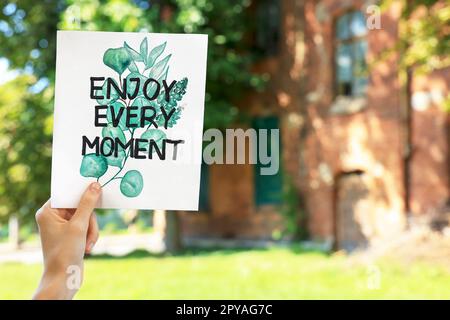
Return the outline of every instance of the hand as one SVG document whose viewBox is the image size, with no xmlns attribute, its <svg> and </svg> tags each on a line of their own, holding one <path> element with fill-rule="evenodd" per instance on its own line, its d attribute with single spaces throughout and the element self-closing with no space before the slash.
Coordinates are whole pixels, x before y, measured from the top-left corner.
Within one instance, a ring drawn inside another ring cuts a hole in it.
<svg viewBox="0 0 450 320">
<path fill-rule="evenodd" d="M 78 290 L 82 281 L 84 264 L 83 259 L 85 253 L 90 253 L 98 238 L 98 226 L 95 215 L 93 211 L 101 195 L 101 187 L 99 183 L 93 182 L 86 190 L 83 194 L 77 209 L 54 209 L 50 207 L 50 201 L 47 201 L 42 208 L 37 211 L 36 215 L 36 219 L 39 229 L 43 253 L 44 263 L 44 271 L 38 288 L 33 299 L 72 299 L 75 294 Z M 69 280 L 69 276 L 74 277 Z"/>
</svg>

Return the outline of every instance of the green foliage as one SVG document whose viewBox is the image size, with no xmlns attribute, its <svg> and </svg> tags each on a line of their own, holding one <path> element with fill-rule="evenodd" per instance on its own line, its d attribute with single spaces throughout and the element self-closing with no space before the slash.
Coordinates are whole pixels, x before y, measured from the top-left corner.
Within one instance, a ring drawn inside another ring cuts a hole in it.
<svg viewBox="0 0 450 320">
<path fill-rule="evenodd" d="M 417 0 L 413 1 L 401 0 L 402 12 L 399 27 L 399 42 L 395 48 L 395 52 L 400 51 L 400 63 L 402 68 L 414 68 L 415 72 L 424 73 L 450 66 L 450 34 L 448 26 L 450 19 L 450 6 L 446 5 L 445 1 L 435 0 Z M 385 9 L 393 4 L 394 0 L 383 0 L 382 4 Z"/>
<path fill-rule="evenodd" d="M 66 2 L 61 0 L 45 1 L 22 0 L 18 1 L 2 1 L 0 8 L 0 21 L 4 21 L 7 25 L 6 32 L 3 28 L 0 32 L 0 57 L 6 57 L 9 61 L 12 69 L 22 69 L 27 68 L 32 71 L 37 78 L 45 77 L 53 79 L 54 77 L 56 42 L 56 27 L 60 19 L 61 13 L 66 9 Z M 9 3 L 13 4 L 14 11 L 8 12 L 4 10 Z"/>
<path fill-rule="evenodd" d="M 284 218 L 285 226 L 285 230 L 281 234 L 286 235 L 293 237 L 295 239 L 307 239 L 306 216 L 305 212 L 302 207 L 302 203 L 299 191 L 295 186 L 290 176 L 284 173 L 283 179 L 284 183 L 282 196 L 283 198 L 282 204 L 281 213 Z M 282 235 L 278 233 L 278 236 L 274 235 L 278 238 Z"/>
<path fill-rule="evenodd" d="M 25 0 L 13 1 L 0 4 L 0 21 L 4 22 L 0 35 L 0 56 L 8 59 L 11 69 L 28 70 L 34 77 L 25 76 L 0 86 L 0 112 L 2 119 L 0 126 L 0 170 L 4 173 L 0 177 L 0 215 L 16 213 L 30 217 L 49 196 L 50 176 L 53 93 L 55 66 L 56 30 L 85 30 L 137 32 L 141 31 L 158 32 L 203 33 L 209 35 L 205 127 L 225 127 L 240 116 L 236 104 L 241 96 L 250 89 L 260 89 L 263 83 L 261 77 L 250 72 L 250 68 L 257 55 L 250 49 L 246 37 L 251 31 L 251 22 L 245 12 L 252 2 L 248 0 L 175 0 L 160 2 L 117 0 L 55 0 L 45 1 Z M 130 49 L 128 45 L 123 45 L 134 60 L 127 65 L 130 72 L 136 72 L 136 62 L 144 62 L 149 69 L 157 62 L 165 48 L 165 44 L 159 44 L 151 49 L 143 43 L 138 50 Z M 39 79 L 47 79 L 50 83 L 43 91 L 36 93 L 27 90 Z M 119 96 L 113 91 L 111 99 L 97 102 L 101 104 L 115 103 Z M 107 61 L 119 74 L 126 63 L 119 64 Z M 174 120 L 178 120 L 181 109 L 178 105 Z M 167 74 L 167 69 L 162 68 L 161 78 Z M 10 3 L 16 4 L 7 10 L 2 10 Z M 147 8 L 146 3 L 152 4 Z"/>
<path fill-rule="evenodd" d="M 62 17 L 59 27 L 66 30 L 148 31 L 153 32 L 198 33 L 208 34 L 209 38 L 205 117 L 205 128 L 215 127 L 224 128 L 234 121 L 241 117 L 237 105 L 242 94 L 253 89 L 261 89 L 267 79 L 250 72 L 250 68 L 257 58 L 257 54 L 249 47 L 249 41 L 245 38 L 252 32 L 252 23 L 247 14 L 247 9 L 251 4 L 251 0 L 208 0 L 175 0 L 160 2 L 152 2 L 148 9 L 143 9 L 129 1 L 121 0 L 92 1 L 82 0 L 67 1 L 67 7 L 62 13 Z M 142 60 L 148 68 L 152 67 L 165 48 L 165 43 L 159 45 L 145 54 L 148 49 L 148 44 L 143 43 L 138 50 L 130 49 L 128 44 L 124 44 L 135 61 Z M 161 64 L 158 75 L 166 71 Z M 143 1 L 135 1 L 139 4 Z M 135 68 L 131 62 L 131 68 Z"/>
<path fill-rule="evenodd" d="M 20 217 L 26 217 L 31 218 L 33 213 L 49 198 L 50 180 L 51 138 L 52 123 L 50 102 L 53 96 L 52 88 L 45 89 L 41 94 L 37 95 L 30 92 L 29 87 L 36 83 L 35 77 L 28 75 L 21 75 L 13 80 L 0 86 L 0 205 L 0 220 L 4 220 L 8 214 L 16 214 Z"/>
<path fill-rule="evenodd" d="M 450 92 L 445 99 L 444 102 L 443 107 L 444 111 L 449 112 L 450 114 Z"/>
</svg>

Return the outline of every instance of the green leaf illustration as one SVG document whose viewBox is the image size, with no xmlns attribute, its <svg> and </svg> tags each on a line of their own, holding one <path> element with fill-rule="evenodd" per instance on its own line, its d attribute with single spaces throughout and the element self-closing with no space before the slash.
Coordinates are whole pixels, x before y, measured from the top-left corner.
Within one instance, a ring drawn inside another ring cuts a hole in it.
<svg viewBox="0 0 450 320">
<path fill-rule="evenodd" d="M 132 112 L 138 116 L 131 118 L 130 117 L 129 124 L 133 126 L 139 126 L 140 123 L 141 109 L 143 105 L 146 105 L 146 100 L 143 96 L 139 96 L 132 102 L 131 106 L 136 107 L 139 109 L 134 112 Z M 134 131 L 135 127 L 134 127 L 129 128 Z"/>
<path fill-rule="evenodd" d="M 131 61 L 130 66 L 129 64 L 128 69 L 131 71 L 129 72 L 134 72 L 138 73 L 139 71 L 138 67 L 137 66 L 134 61 Z"/>
<path fill-rule="evenodd" d="M 168 77 L 170 54 L 158 61 L 166 47 L 166 41 L 150 50 L 147 38 L 143 38 L 138 51 L 132 48 L 125 42 L 121 48 L 108 48 L 103 55 L 103 63 L 117 72 L 121 81 L 122 75 L 128 68 L 129 73 L 126 77 L 126 86 L 129 93 L 128 98 L 134 98 L 127 102 L 123 101 L 117 91 L 111 86 L 110 98 L 106 97 L 107 85 L 105 81 L 100 90 L 96 90 L 96 95 L 105 97 L 96 101 L 100 104 L 108 106 L 106 117 L 108 121 L 108 126 L 102 129 L 102 137 L 114 139 L 113 141 L 105 140 L 102 151 L 107 154 L 112 151 L 113 143 L 117 138 L 122 144 L 126 144 L 128 133 L 133 138 L 136 131 L 134 126 L 139 127 L 141 116 L 141 107 L 152 106 L 157 114 L 153 121 L 160 125 L 164 125 L 164 119 L 160 110 L 160 106 L 168 112 L 173 112 L 167 127 L 173 127 L 180 118 L 182 109 L 178 104 L 186 92 L 187 78 L 177 82 L 169 94 L 169 101 L 165 101 L 165 94 L 162 89 L 156 99 L 149 101 L 144 94 L 143 90 L 144 84 L 150 77 L 160 83 Z M 142 192 L 144 183 L 142 174 L 136 170 L 129 170 L 123 177 L 117 176 L 124 170 L 127 159 L 130 155 L 125 148 L 115 146 L 119 148 L 109 156 L 90 154 L 84 156 L 80 168 L 80 174 L 85 177 L 96 177 L 97 180 L 107 172 L 108 166 L 120 168 L 110 179 L 103 183 L 103 187 L 115 179 L 120 179 L 120 189 L 123 195 L 130 197 L 136 197 Z M 139 147 L 149 150 L 149 141 L 154 141 L 161 150 L 167 133 L 157 129 L 149 129 L 140 135 L 145 141 Z M 127 128 L 126 118 L 123 114 L 130 105 L 137 108 L 135 116 Z M 151 98 L 156 92 L 157 84 L 152 82 L 147 85 L 146 95 Z M 143 62 L 145 66 L 144 71 L 148 70 L 148 78 L 140 72 L 137 62 Z M 139 78 L 139 86 L 137 89 L 137 81 L 131 81 L 132 78 Z M 112 80 L 122 89 L 122 83 L 118 84 L 117 80 Z M 152 116 L 149 109 L 146 117 Z M 147 119 L 146 124 L 152 124 Z"/>
<path fill-rule="evenodd" d="M 113 127 L 112 124 L 108 124 L 108 126 L 103 128 L 102 131 L 102 135 L 105 139 L 105 137 L 109 137 L 115 140 L 115 138 L 118 138 L 124 145 L 126 142 L 126 138 L 121 128 L 119 127 Z"/>
<path fill-rule="evenodd" d="M 121 168 L 122 166 L 123 161 L 126 155 L 125 151 L 123 150 L 119 150 L 118 153 L 117 157 L 113 155 L 106 157 L 106 159 L 108 163 L 108 165 L 113 166 L 115 166 Z"/>
<path fill-rule="evenodd" d="M 126 49 L 122 47 L 120 48 L 111 48 L 106 51 L 103 57 L 103 61 L 105 65 L 106 65 L 114 70 L 120 75 L 126 70 L 130 63 L 132 61 L 127 49 Z"/>
<path fill-rule="evenodd" d="M 134 93 L 137 84 L 136 81 L 132 81 L 129 79 L 134 78 L 139 78 L 140 80 L 138 95 L 138 96 L 143 94 L 143 86 L 145 82 L 147 79 L 148 78 L 144 76 L 137 72 L 132 72 L 126 77 L 127 85 L 127 90 L 130 94 Z"/>
<path fill-rule="evenodd" d="M 152 49 L 148 57 L 146 65 L 146 68 L 150 68 L 154 65 L 156 61 L 163 52 L 164 51 L 166 46 L 166 42 L 164 42 L 164 43 Z"/>
<path fill-rule="evenodd" d="M 126 109 L 123 103 L 119 101 L 115 101 L 110 105 L 112 108 L 113 107 L 115 117 L 117 118 L 121 108 L 123 108 L 123 112 L 121 117 L 120 118 L 118 126 L 123 130 L 126 130 L 126 119 L 125 115 L 126 113 Z M 113 120 L 113 116 L 110 107 L 108 107 L 107 113 L 107 117 L 108 123 L 112 123 Z"/>
<path fill-rule="evenodd" d="M 125 42 L 124 43 L 124 47 L 128 50 L 128 54 L 129 53 L 131 58 L 136 62 L 143 62 L 143 58 L 137 51 L 132 48 Z"/>
<path fill-rule="evenodd" d="M 166 135 L 163 131 L 156 129 L 148 129 L 141 135 L 141 139 L 149 140 L 151 139 L 155 141 L 159 149 L 163 148 L 162 147 L 163 141 L 166 137 Z M 149 142 L 144 142 L 146 143 L 142 143 L 139 145 L 145 148 L 145 150 L 148 150 L 149 144 Z M 155 152 L 154 148 L 152 152 Z"/>
<path fill-rule="evenodd" d="M 119 147 L 117 156 L 113 155 L 115 154 L 113 153 L 109 156 L 105 157 L 108 164 L 108 165 L 115 166 L 121 168 L 122 168 L 122 164 L 124 159 L 126 156 L 126 151 Z M 111 145 L 109 141 L 106 141 L 105 144 L 107 147 L 107 149 L 105 149 L 105 153 L 109 153 L 111 149 Z"/>
<path fill-rule="evenodd" d="M 113 127 L 111 123 L 107 126 L 102 129 L 102 137 L 109 137 L 113 139 L 118 138 L 122 143 L 126 144 L 126 138 L 121 128 L 119 127 Z M 114 166 L 118 167 L 122 167 L 122 162 L 126 155 L 126 151 L 119 147 L 117 157 L 113 152 L 110 156 L 105 157 L 108 164 Z M 105 155 L 109 153 L 111 149 L 111 145 L 110 141 L 106 141 L 105 144 L 108 147 L 104 151 Z"/>
<path fill-rule="evenodd" d="M 158 104 L 166 110 L 166 112 L 170 112 L 174 107 L 175 109 L 174 113 L 167 124 L 169 128 L 173 127 L 181 117 L 181 113 L 182 109 L 176 105 L 179 103 L 186 92 L 188 81 L 187 77 L 182 79 L 175 84 L 175 87 L 171 90 L 170 94 L 169 101 L 165 101 L 165 92 L 162 90 L 157 99 Z M 158 115 L 156 119 L 157 124 L 161 126 L 164 125 L 165 121 L 163 115 Z"/>
<path fill-rule="evenodd" d="M 144 60 L 145 65 L 147 62 L 148 46 L 147 38 L 144 38 L 141 43 L 140 46 L 140 53 Z"/>
<path fill-rule="evenodd" d="M 156 110 L 157 106 L 156 102 L 147 100 L 144 96 L 138 96 L 133 102 L 131 105 L 132 106 L 138 107 L 138 110 L 134 113 L 138 116 L 131 119 L 130 120 L 130 124 L 139 126 L 140 125 L 141 113 L 141 108 L 144 106 L 151 106 L 155 107 Z M 151 116 L 151 110 L 148 110 L 146 113 L 147 116 Z M 146 119 L 145 124 L 149 124 L 151 122 L 147 120 Z M 130 128 L 133 129 L 135 128 Z"/>
<path fill-rule="evenodd" d="M 164 72 L 163 72 L 158 80 L 159 83 L 162 83 L 163 80 L 167 80 L 168 70 L 169 70 L 169 66 L 167 66 L 167 67 Z"/>
<path fill-rule="evenodd" d="M 162 75 L 166 68 L 168 62 L 171 56 L 171 54 L 169 54 L 163 59 L 154 65 L 151 69 L 149 73 L 149 78 L 158 79 Z"/>
<path fill-rule="evenodd" d="M 147 86 L 147 96 L 149 97 L 153 97 L 154 93 L 155 94 L 157 86 L 155 82 L 151 82 L 151 84 Z M 168 71 L 169 67 L 167 65 L 167 68 L 165 70 L 157 80 L 160 85 L 164 79 L 165 81 L 167 78 Z"/>
<path fill-rule="evenodd" d="M 128 197 L 134 197 L 138 196 L 141 192 L 143 188 L 143 178 L 140 172 L 136 170 L 129 170 L 123 177 L 120 184 L 120 189 L 123 195 L 127 196 Z"/>
<path fill-rule="evenodd" d="M 80 168 L 80 174 L 85 177 L 93 177 L 98 178 L 105 174 L 107 170 L 108 166 L 107 161 L 102 155 L 97 155 L 94 153 L 90 154 L 86 154 L 83 158 Z"/>
</svg>

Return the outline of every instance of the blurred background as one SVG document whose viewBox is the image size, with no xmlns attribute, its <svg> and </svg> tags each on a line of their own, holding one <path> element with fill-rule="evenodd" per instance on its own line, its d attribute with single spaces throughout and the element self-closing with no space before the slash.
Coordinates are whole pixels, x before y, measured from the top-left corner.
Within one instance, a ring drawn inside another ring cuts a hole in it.
<svg viewBox="0 0 450 320">
<path fill-rule="evenodd" d="M 447 1 L 426 0 L 344 1 L 318 0 L 176 0 L 166 1 L 136 0 L 84 0 L 10 1 L 0 0 L 0 299 L 30 298 L 39 281 L 42 261 L 34 213 L 49 197 L 52 141 L 56 30 L 88 30 L 144 32 L 204 33 L 209 35 L 205 128 L 234 128 L 281 129 L 280 173 L 270 176 L 259 175 L 261 164 L 231 165 L 202 165 L 200 207 L 199 213 L 125 210 L 98 211 L 101 237 L 86 264 L 86 278 L 78 298 L 200 299 L 409 298 L 450 298 L 450 55 L 450 7 Z"/>
</svg>

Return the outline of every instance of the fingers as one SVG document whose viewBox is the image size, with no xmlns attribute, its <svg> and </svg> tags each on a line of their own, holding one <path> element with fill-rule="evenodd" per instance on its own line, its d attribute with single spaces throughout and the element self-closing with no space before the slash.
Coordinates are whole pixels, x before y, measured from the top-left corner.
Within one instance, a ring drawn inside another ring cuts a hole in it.
<svg viewBox="0 0 450 320">
<path fill-rule="evenodd" d="M 63 222 L 67 220 L 65 217 L 66 213 L 66 209 L 55 209 L 51 207 L 51 204 L 50 199 L 39 209 L 38 209 L 35 215 L 35 218 L 38 225 L 41 225 L 45 223 L 50 221 L 55 222 Z"/>
<path fill-rule="evenodd" d="M 49 208 L 50 210 L 50 198 L 42 207 L 37 210 L 35 216 L 36 222 L 40 225 L 44 217 L 46 211 L 47 212 Z"/>
<path fill-rule="evenodd" d="M 93 182 L 95 183 L 91 183 L 82 196 L 78 206 L 70 222 L 83 225 L 82 226 L 87 228 L 91 215 L 101 195 L 101 185 L 97 182 Z"/>
<path fill-rule="evenodd" d="M 65 214 L 64 218 L 68 221 L 71 220 L 71 219 L 73 216 L 76 210 L 77 209 L 65 209 Z"/>
<path fill-rule="evenodd" d="M 99 236 L 99 230 L 97 221 L 95 213 L 92 213 L 89 220 L 89 225 L 87 235 L 85 253 L 90 254 L 92 251 L 93 247 L 97 241 Z"/>
</svg>

